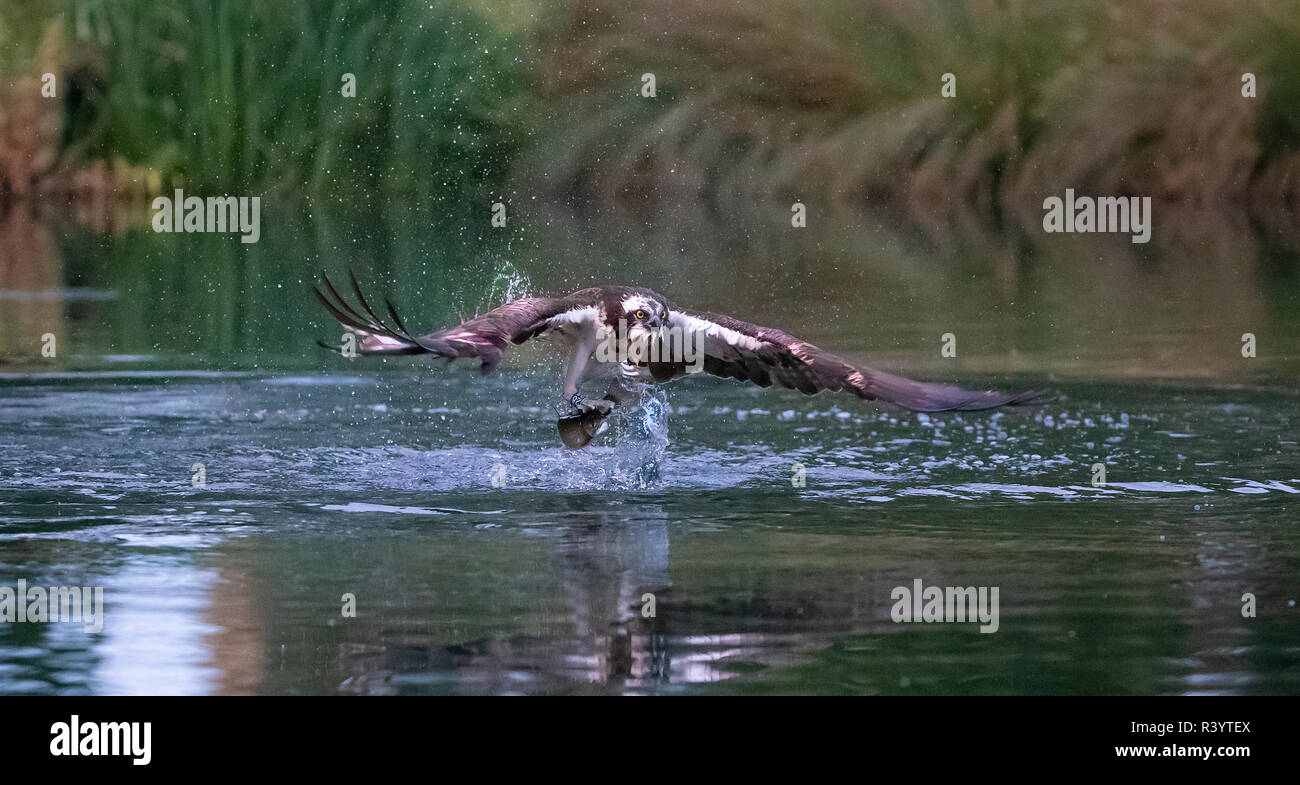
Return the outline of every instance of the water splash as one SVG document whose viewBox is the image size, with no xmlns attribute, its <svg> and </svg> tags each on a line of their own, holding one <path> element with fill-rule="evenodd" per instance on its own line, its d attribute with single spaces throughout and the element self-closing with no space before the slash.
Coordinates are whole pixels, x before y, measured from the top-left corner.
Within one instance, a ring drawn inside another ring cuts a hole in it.
<svg viewBox="0 0 1300 785">
<path fill-rule="evenodd" d="M 503 259 L 498 262 L 495 277 L 484 293 L 484 310 L 495 308 L 502 304 L 526 297 L 531 289 L 531 282 L 527 276 L 508 260 Z"/>
<path fill-rule="evenodd" d="M 643 392 L 634 406 L 615 413 L 611 419 L 611 432 L 607 438 L 615 445 L 610 472 L 611 479 L 620 487 L 645 488 L 657 485 L 660 479 L 660 464 L 669 444 L 667 420 L 670 409 L 666 394 L 662 389 L 649 389 Z"/>
</svg>

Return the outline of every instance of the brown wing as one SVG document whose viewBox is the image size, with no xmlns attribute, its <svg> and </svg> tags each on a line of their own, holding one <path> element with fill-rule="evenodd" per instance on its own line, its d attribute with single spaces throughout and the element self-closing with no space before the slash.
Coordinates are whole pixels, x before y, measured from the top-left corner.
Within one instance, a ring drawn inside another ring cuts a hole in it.
<svg viewBox="0 0 1300 785">
<path fill-rule="evenodd" d="M 702 333 L 704 348 L 703 370 L 712 375 L 751 382 L 766 387 L 775 384 L 811 395 L 823 390 L 848 392 L 864 399 L 879 399 L 916 411 L 925 412 L 983 410 L 1005 405 L 1019 405 L 1039 402 L 1040 394 L 1032 392 L 1010 395 L 992 391 L 973 391 L 950 385 L 920 382 L 853 364 L 778 330 L 747 323 L 725 315 L 673 312 L 670 316 L 670 326 Z"/>
<path fill-rule="evenodd" d="M 507 303 L 493 310 L 450 328 L 418 336 L 407 329 L 390 302 L 384 301 L 391 324 L 376 314 L 363 295 L 355 277 L 349 274 L 353 292 L 360 309 L 349 303 L 326 277 L 322 276 L 323 286 L 313 289 L 319 300 L 345 328 L 361 337 L 357 352 L 366 355 L 410 355 L 428 353 L 453 360 L 459 358 L 481 358 L 481 371 L 486 374 L 496 367 L 503 350 L 511 344 L 519 344 L 555 326 L 579 308 L 567 299 L 524 298 Z M 339 348 L 317 341 L 324 347 L 333 350 Z"/>
</svg>

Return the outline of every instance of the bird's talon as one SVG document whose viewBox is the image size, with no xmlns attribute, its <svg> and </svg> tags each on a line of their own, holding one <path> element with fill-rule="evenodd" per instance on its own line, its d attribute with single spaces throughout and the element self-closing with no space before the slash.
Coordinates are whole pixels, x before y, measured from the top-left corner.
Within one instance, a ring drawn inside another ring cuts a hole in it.
<svg viewBox="0 0 1300 785">
<path fill-rule="evenodd" d="M 561 399 L 555 406 L 555 410 L 558 415 L 562 417 L 576 417 L 581 415 L 584 411 L 583 404 L 585 400 L 581 393 L 575 393 L 567 399 Z"/>
</svg>

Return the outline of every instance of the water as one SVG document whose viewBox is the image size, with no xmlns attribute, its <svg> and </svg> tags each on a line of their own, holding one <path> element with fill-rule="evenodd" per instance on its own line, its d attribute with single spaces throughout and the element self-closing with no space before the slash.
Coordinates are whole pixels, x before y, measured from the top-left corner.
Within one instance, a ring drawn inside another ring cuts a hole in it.
<svg viewBox="0 0 1300 785">
<path fill-rule="evenodd" d="M 455 222 L 440 233 L 323 228 L 307 220 L 251 249 L 208 237 L 93 234 L 68 222 L 20 223 L 7 218 L 0 320 L 0 585 L 102 585 L 107 593 L 104 631 L 85 635 L 79 625 L 0 624 L 0 693 L 1300 693 L 1300 492 L 1295 261 L 1253 234 L 1208 253 L 1194 239 L 1142 251 L 1116 244 L 1031 248 L 1009 233 L 938 248 L 922 237 L 896 237 L 868 218 L 815 242 L 757 229 L 731 235 L 668 223 L 584 231 L 537 216 L 525 234 L 499 246 Z M 698 377 L 669 386 L 581 453 L 560 448 L 551 410 L 559 369 L 544 347 L 525 348 L 495 376 L 402 360 L 348 362 L 310 347 L 336 329 L 305 294 L 311 270 L 351 266 L 429 326 L 485 306 L 483 299 L 636 278 L 678 300 L 777 325 L 852 357 L 927 378 L 1051 391 L 1055 399 L 1034 411 L 930 416 Z M 1000 587 L 999 631 L 985 635 L 972 624 L 895 624 L 890 592 L 919 578 L 927 585 Z M 956 333 L 958 358 L 939 357 L 939 335 Z M 59 357 L 38 356 L 43 333 L 57 335 Z M 1243 332 L 1258 336 L 1258 357 L 1241 357 Z M 1256 595 L 1256 616 L 1242 616 L 1244 593 Z M 1180 251 L 1200 247 L 1194 275 Z M 1106 485 L 1093 485 L 1096 463 L 1106 465 Z M 347 594 L 355 597 L 356 617 L 341 613 Z"/>
</svg>

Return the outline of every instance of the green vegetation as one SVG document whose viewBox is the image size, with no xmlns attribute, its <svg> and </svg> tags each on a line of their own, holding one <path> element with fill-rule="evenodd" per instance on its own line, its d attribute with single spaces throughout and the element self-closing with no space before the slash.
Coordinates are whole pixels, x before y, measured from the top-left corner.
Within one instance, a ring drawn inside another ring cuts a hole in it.
<svg viewBox="0 0 1300 785">
<path fill-rule="evenodd" d="M 727 4 L 698 0 L 439 2 L 404 0 L 319 0 L 288 4 L 233 0 L 68 0 L 61 8 L 19 0 L 0 16 L 1 70 L 30 73 L 44 37 L 61 30 L 65 95 L 63 164 L 115 158 L 159 173 L 159 182 L 209 190 L 290 194 L 333 203 L 393 196 L 421 200 L 489 198 L 514 190 L 631 206 L 655 201 L 735 208 L 797 198 L 857 205 L 882 198 L 933 209 L 1036 210 L 1043 196 L 1066 187 L 1102 193 L 1141 193 L 1188 204 L 1228 202 L 1290 207 L 1300 201 L 1300 0 L 1181 4 L 1142 0 L 1123 4 L 1063 1 L 817 0 Z M 1258 98 L 1241 96 L 1241 77 L 1248 71 L 1258 78 Z M 640 97 L 641 74 L 655 73 L 657 96 Z M 344 73 L 357 75 L 356 98 L 340 95 Z M 956 97 L 939 95 L 944 73 L 956 76 Z"/>
<path fill-rule="evenodd" d="M 575 182 L 604 197 L 634 200 L 668 186 L 671 200 L 692 196 L 730 208 L 770 198 L 840 201 L 856 206 L 879 197 L 932 208 L 1038 209 L 1044 195 L 1070 186 L 1085 192 L 1150 194 L 1161 200 L 1195 203 L 1265 199 L 1293 205 L 1300 196 L 1300 101 L 1295 100 L 1300 83 L 1300 2 L 1265 0 L 1242 4 L 1082 3 L 1065 0 L 1017 0 L 1005 3 L 887 0 L 725 6 L 689 0 L 669 0 L 582 12 L 584 37 L 555 26 L 542 37 L 560 42 L 547 100 L 567 107 L 534 149 L 525 172 L 543 171 L 541 161 L 562 161 L 537 183 L 565 189 Z M 661 95 L 639 105 L 627 98 L 641 72 L 656 72 Z M 1246 71 L 1258 77 L 1258 98 L 1243 98 L 1241 78 Z M 945 72 L 956 77 L 956 98 L 939 95 Z"/>
<path fill-rule="evenodd" d="M 250 0 L 70 0 L 67 15 L 80 57 L 104 88 L 87 129 L 92 152 L 121 155 L 133 164 L 159 170 L 167 181 L 199 189 L 228 192 L 271 191 L 330 199 L 367 197 L 376 189 L 389 194 L 459 193 L 498 180 L 512 152 L 511 102 L 525 83 L 507 36 L 472 13 L 401 0 L 265 3 Z M 356 97 L 343 97 L 344 73 L 356 76 Z"/>
</svg>

